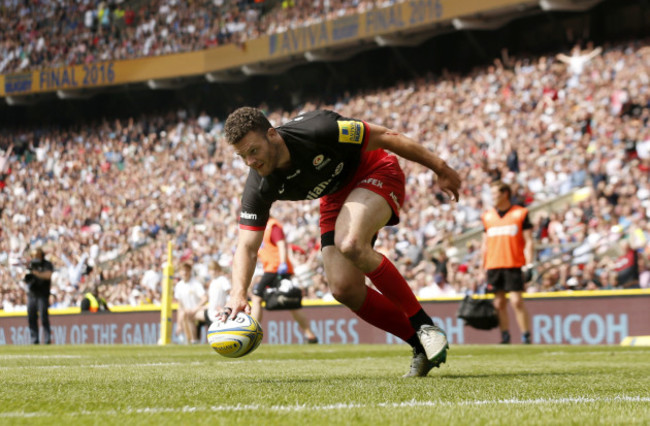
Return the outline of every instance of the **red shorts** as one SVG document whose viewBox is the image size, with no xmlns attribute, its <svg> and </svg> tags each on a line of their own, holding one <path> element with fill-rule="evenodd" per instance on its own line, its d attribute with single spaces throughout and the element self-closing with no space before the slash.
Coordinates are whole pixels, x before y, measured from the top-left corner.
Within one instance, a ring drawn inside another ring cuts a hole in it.
<svg viewBox="0 0 650 426">
<path fill-rule="evenodd" d="M 321 235 L 334 230 L 337 217 L 343 205 L 351 191 L 357 188 L 364 188 L 379 194 L 387 201 L 393 212 L 392 216 L 387 225 L 394 225 L 399 223 L 399 210 L 404 201 L 405 193 L 405 177 L 396 156 L 379 150 L 369 152 L 352 179 L 346 186 L 332 194 L 320 198 L 320 227 Z"/>
</svg>

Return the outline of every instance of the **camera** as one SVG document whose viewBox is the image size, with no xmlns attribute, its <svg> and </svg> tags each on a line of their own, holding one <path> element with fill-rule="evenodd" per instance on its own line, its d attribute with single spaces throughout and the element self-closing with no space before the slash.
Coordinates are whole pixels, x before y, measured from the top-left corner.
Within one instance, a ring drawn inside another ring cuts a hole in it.
<svg viewBox="0 0 650 426">
<path fill-rule="evenodd" d="M 36 280 L 36 276 L 32 273 L 28 273 L 24 276 L 23 280 L 26 284 L 30 285 L 34 284 Z"/>
<path fill-rule="evenodd" d="M 39 271 L 43 262 L 37 259 L 32 259 L 29 264 L 28 267 L 29 271 L 34 270 Z"/>
<path fill-rule="evenodd" d="M 34 274 L 30 272 L 25 275 L 23 279 L 27 286 L 27 291 L 32 292 L 38 291 L 39 287 L 39 284 L 37 278 Z"/>
</svg>

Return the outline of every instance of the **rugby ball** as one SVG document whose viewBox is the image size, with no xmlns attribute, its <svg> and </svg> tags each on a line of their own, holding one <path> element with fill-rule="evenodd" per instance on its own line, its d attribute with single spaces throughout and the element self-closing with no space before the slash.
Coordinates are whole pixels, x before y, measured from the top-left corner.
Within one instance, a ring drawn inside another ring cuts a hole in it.
<svg viewBox="0 0 650 426">
<path fill-rule="evenodd" d="M 212 323 L 208 330 L 207 339 L 211 347 L 218 353 L 223 356 L 231 358 L 237 358 L 248 354 L 255 350 L 260 344 L 263 338 L 263 331 L 259 323 L 252 317 L 241 311 L 234 319 L 227 319 L 226 322 L 218 320 Z"/>
</svg>

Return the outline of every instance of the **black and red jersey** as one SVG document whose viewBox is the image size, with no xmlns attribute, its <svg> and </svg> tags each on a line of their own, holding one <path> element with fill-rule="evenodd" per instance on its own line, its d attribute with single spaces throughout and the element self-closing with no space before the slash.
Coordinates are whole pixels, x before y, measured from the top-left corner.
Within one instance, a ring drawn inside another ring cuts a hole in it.
<svg viewBox="0 0 650 426">
<path fill-rule="evenodd" d="M 352 177 L 362 162 L 362 154 L 366 147 L 369 133 L 368 125 L 363 121 L 346 118 L 332 111 L 318 110 L 300 115 L 276 129 L 285 142 L 291 156 L 291 165 L 288 170 L 277 170 L 265 177 L 261 177 L 254 169 L 250 169 L 243 193 L 239 223 L 241 228 L 263 230 L 269 217 L 270 207 L 275 200 L 305 200 L 316 199 L 335 192 L 346 184 Z"/>
</svg>

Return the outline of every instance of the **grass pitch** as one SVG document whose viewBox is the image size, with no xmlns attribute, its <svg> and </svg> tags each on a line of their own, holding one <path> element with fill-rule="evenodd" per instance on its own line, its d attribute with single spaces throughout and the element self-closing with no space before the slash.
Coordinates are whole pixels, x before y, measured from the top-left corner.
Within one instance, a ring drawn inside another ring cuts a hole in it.
<svg viewBox="0 0 650 426">
<path fill-rule="evenodd" d="M 277 346 L 264 344 L 250 355 L 236 360 L 221 357 L 206 346 L 5 346 L 0 351 L 0 424 L 157 424 L 338 425 L 540 424 L 650 424 L 650 348 L 591 346 L 536 346 L 458 345 L 452 347 L 447 363 L 425 378 L 401 379 L 411 362 L 407 345 L 303 345 Z"/>
</svg>

